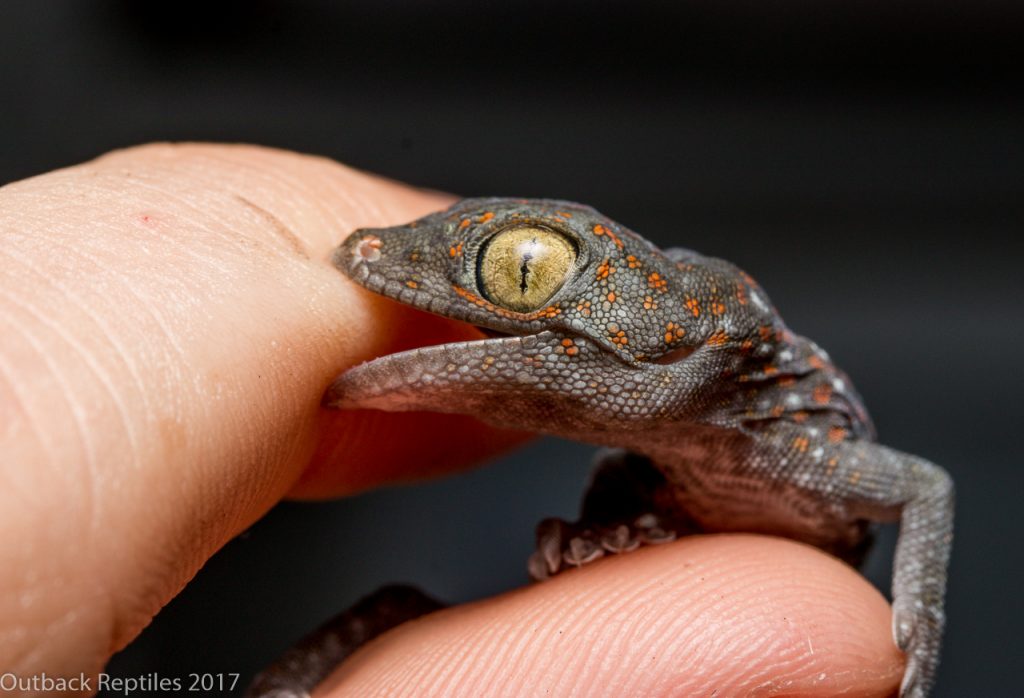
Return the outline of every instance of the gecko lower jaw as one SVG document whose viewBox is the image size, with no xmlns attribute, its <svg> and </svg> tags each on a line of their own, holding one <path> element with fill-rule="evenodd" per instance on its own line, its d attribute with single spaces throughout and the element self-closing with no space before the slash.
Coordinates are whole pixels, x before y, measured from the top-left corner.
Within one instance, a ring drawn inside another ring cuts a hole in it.
<svg viewBox="0 0 1024 698">
<path fill-rule="evenodd" d="M 396 352 L 371 359 L 344 372 L 335 380 L 325 394 L 322 404 L 328 407 L 347 409 L 362 408 L 397 409 L 391 397 L 416 393 L 416 386 L 446 381 L 461 382 L 464 371 L 471 365 L 489 365 L 496 360 L 515 362 L 518 357 L 530 355 L 538 345 L 552 340 L 555 333 L 544 331 L 537 334 L 523 335 L 506 335 L 432 345 Z"/>
</svg>

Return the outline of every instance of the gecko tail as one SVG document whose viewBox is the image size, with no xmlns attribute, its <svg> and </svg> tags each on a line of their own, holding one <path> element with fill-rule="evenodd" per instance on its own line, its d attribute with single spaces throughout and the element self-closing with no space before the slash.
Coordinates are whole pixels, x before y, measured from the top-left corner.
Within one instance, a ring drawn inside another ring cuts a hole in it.
<svg viewBox="0 0 1024 698">
<path fill-rule="evenodd" d="M 306 636 L 255 677 L 245 693 L 245 698 L 307 698 L 318 684 L 360 647 L 381 634 L 405 622 L 443 608 L 443 604 L 413 587 L 402 585 L 390 585 L 382 588 L 362 599 Z"/>
</svg>

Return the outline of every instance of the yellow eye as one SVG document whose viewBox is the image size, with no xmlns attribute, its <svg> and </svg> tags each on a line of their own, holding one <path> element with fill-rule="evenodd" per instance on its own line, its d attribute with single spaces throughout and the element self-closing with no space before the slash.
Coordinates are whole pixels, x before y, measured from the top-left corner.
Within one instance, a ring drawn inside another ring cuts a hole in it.
<svg viewBox="0 0 1024 698">
<path fill-rule="evenodd" d="M 538 309 L 558 291 L 567 279 L 576 257 L 575 247 L 563 236 L 550 230 L 533 227 L 521 227 L 506 230 L 493 237 L 483 250 L 478 265 L 478 271 L 485 295 L 493 302 L 505 308 L 519 312 L 528 312 Z"/>
</svg>

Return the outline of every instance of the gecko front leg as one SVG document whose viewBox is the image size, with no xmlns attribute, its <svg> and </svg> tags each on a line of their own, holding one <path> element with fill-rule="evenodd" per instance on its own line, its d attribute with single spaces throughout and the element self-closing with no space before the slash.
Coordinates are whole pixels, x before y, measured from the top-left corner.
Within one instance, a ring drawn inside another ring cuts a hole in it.
<svg viewBox="0 0 1024 698">
<path fill-rule="evenodd" d="M 901 696 L 926 696 L 932 687 L 939 660 L 945 620 L 944 604 L 947 572 L 953 537 L 954 491 L 952 480 L 946 471 L 919 457 L 901 453 L 877 444 L 857 444 L 858 456 L 881 465 L 885 472 L 892 474 L 891 492 L 885 494 L 874 488 L 852 489 L 849 496 L 863 503 L 865 514 L 880 519 L 890 512 L 899 517 L 900 529 L 893 566 L 893 634 L 896 645 L 907 654 L 907 667 L 901 686 Z"/>
</svg>

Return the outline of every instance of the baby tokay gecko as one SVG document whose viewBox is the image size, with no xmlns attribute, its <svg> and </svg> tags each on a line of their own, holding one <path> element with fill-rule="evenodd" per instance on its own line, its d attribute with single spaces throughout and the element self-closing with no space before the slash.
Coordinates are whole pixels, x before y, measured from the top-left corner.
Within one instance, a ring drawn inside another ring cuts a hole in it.
<svg viewBox="0 0 1024 698">
<path fill-rule="evenodd" d="M 543 579 L 572 567 L 693 532 L 747 531 L 778 535 L 810 543 L 856 565 L 868 549 L 871 523 L 901 521 L 892 582 L 894 642 L 908 655 L 901 696 L 926 696 L 934 682 L 944 622 L 943 604 L 952 535 L 953 485 L 946 471 L 928 461 L 878 445 L 869 417 L 849 380 L 813 342 L 789 331 L 755 280 L 728 262 L 678 248 L 661 251 L 635 233 L 584 205 L 560 201 L 493 198 L 463 200 L 449 209 L 398 227 L 355 231 L 334 253 L 335 266 L 363 287 L 407 305 L 479 326 L 490 338 L 415 349 L 375 359 L 343 373 L 330 388 L 325 402 L 332 407 L 438 411 L 475 415 L 498 426 L 535 431 L 606 446 L 576 523 L 550 519 L 538 525 L 537 548 L 527 564 L 532 578 Z M 408 587 L 389 587 L 372 595 L 313 633 L 255 680 L 249 695 L 304 695 L 362 643 L 393 626 L 441 606 Z"/>
</svg>

